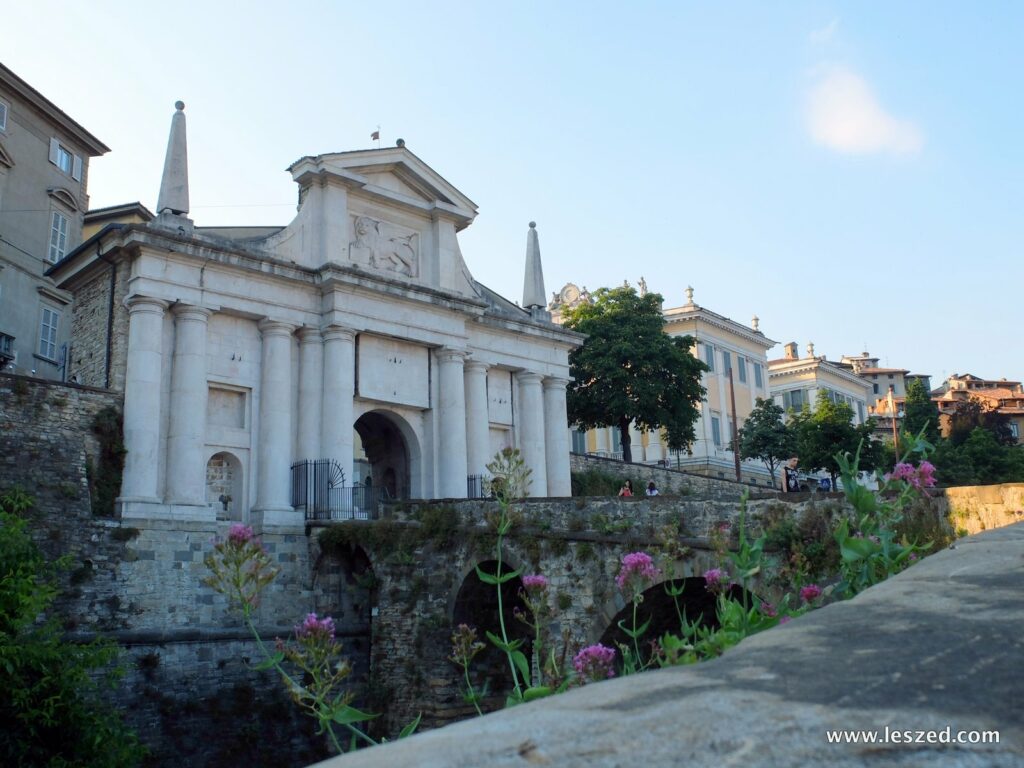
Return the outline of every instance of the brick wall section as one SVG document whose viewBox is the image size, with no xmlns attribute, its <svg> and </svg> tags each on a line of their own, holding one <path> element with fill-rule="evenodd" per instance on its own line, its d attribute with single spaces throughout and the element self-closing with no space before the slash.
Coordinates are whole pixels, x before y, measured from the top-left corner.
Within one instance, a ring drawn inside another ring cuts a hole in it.
<svg viewBox="0 0 1024 768">
<path fill-rule="evenodd" d="M 110 265 L 98 270 L 87 283 L 76 289 L 72 315 L 71 343 L 72 347 L 72 363 L 69 377 L 77 375 L 79 383 L 89 386 L 106 387 L 106 367 L 108 327 L 110 312 Z M 128 260 L 120 260 L 116 265 L 114 293 L 113 330 L 111 338 L 110 389 L 123 391 L 126 362 L 128 329 L 128 312 L 123 302 L 127 294 L 130 266 Z"/>
<path fill-rule="evenodd" d="M 962 532 L 973 534 L 989 529 L 1006 526 L 1024 520 L 1024 482 L 1000 485 L 945 488 L 943 492 L 949 506 L 949 518 L 953 526 Z"/>
<path fill-rule="evenodd" d="M 744 492 L 749 492 L 752 498 L 763 498 L 779 496 L 778 492 L 766 487 L 761 487 L 669 469 L 583 454 L 573 453 L 570 458 L 570 467 L 572 472 L 598 471 L 624 479 L 642 478 L 643 488 L 634 488 L 634 492 L 642 493 L 648 481 L 653 480 L 661 493 L 667 495 L 683 495 L 722 500 L 738 500 Z"/>
</svg>

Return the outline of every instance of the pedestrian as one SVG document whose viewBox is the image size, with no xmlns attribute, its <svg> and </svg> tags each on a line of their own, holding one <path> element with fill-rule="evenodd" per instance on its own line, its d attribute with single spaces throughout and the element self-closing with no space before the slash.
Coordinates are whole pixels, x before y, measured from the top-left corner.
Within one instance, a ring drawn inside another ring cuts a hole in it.
<svg viewBox="0 0 1024 768">
<path fill-rule="evenodd" d="M 648 496 L 659 496 L 659 491 L 656 486 L 655 482 L 652 479 L 648 484 L 645 494 Z"/>
<path fill-rule="evenodd" d="M 634 496 L 631 481 L 627 479 L 624 482 L 618 493 L 619 497 L 630 497 Z"/>
</svg>

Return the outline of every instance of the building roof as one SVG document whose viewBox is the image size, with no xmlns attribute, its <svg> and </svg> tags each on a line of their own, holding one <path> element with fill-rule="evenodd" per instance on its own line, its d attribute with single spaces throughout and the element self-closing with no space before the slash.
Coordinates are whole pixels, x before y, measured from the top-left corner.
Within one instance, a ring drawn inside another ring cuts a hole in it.
<svg viewBox="0 0 1024 768">
<path fill-rule="evenodd" d="M 663 315 L 666 323 L 679 322 L 684 322 L 688 320 L 702 320 L 707 323 L 740 336 L 763 347 L 767 350 L 776 345 L 777 341 L 769 339 L 760 331 L 744 325 L 694 303 L 690 303 L 681 307 L 671 308 L 663 310 Z"/>
<path fill-rule="evenodd" d="M 875 368 L 862 368 L 857 372 L 860 374 L 894 373 L 902 373 L 907 374 L 911 371 L 908 369 L 886 368 L 879 367 Z"/>
<path fill-rule="evenodd" d="M 98 156 L 110 151 L 110 148 L 11 70 L 0 63 L 0 82 L 10 88 L 50 119 L 62 127 L 79 143 L 84 147 L 89 156 Z"/>
<path fill-rule="evenodd" d="M 145 221 L 150 221 L 155 218 L 154 214 L 139 201 L 88 210 L 84 215 L 84 220 L 86 224 L 102 222 L 108 219 L 112 220 L 133 214 L 137 215 Z"/>
</svg>

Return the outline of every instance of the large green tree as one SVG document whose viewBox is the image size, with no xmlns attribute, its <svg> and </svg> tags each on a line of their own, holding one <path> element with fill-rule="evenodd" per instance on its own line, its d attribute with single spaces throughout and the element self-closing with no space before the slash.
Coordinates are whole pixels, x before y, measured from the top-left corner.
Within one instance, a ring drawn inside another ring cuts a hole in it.
<svg viewBox="0 0 1024 768">
<path fill-rule="evenodd" d="M 759 398 L 739 432 L 740 456 L 745 459 L 755 459 L 763 462 L 770 473 L 773 488 L 775 484 L 775 474 L 777 467 L 784 461 L 796 454 L 796 438 L 794 433 L 784 421 L 784 409 L 769 399 Z"/>
<path fill-rule="evenodd" d="M 831 401 L 824 390 L 819 390 L 814 410 L 806 410 L 794 415 L 791 426 L 796 434 L 797 454 L 800 468 L 808 472 L 827 471 L 830 475 L 833 489 L 835 489 L 839 468 L 835 456 L 840 453 L 854 455 L 860 449 L 860 470 L 869 471 L 877 467 L 881 454 L 881 444 L 873 440 L 874 422 L 870 419 L 860 426 L 853 423 L 853 410 L 847 403 Z"/>
<path fill-rule="evenodd" d="M 692 443 L 701 400 L 705 393 L 699 377 L 708 367 L 691 354 L 693 337 L 669 337 L 663 331 L 662 296 L 654 292 L 640 296 L 630 285 L 612 289 L 603 288 L 594 292 L 592 303 L 579 305 L 565 313 L 564 326 L 587 335 L 586 342 L 570 354 L 572 381 L 567 394 L 569 420 L 585 429 L 610 426 L 619 428 L 624 460 L 631 461 L 629 426 L 632 421 L 642 430 L 665 429 L 669 449 L 682 450 Z"/>
<path fill-rule="evenodd" d="M 979 400 L 972 398 L 957 402 L 950 416 L 950 425 L 948 439 L 957 447 L 967 441 L 975 429 L 980 427 L 991 432 L 997 443 L 1006 446 L 1014 445 L 1016 441 L 1011 430 L 1009 417 L 988 406 Z"/>
<path fill-rule="evenodd" d="M 913 435 L 917 435 L 924 429 L 924 437 L 934 445 L 939 440 L 939 412 L 937 407 L 931 399 L 930 394 L 918 378 L 908 383 L 904 408 L 903 430 Z"/>
</svg>

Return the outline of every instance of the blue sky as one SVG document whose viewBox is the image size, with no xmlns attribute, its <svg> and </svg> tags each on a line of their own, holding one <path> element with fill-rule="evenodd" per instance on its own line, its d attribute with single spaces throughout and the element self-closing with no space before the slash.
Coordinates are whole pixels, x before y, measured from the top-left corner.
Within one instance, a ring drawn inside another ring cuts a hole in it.
<svg viewBox="0 0 1024 768">
<path fill-rule="evenodd" d="M 192 215 L 198 224 L 286 224 L 294 214 L 296 190 L 284 168 L 301 155 L 369 147 L 378 124 L 387 145 L 397 138 L 480 205 L 479 217 L 461 237 L 463 253 L 476 278 L 516 300 L 521 295 L 527 221 L 537 220 L 549 294 L 570 280 L 593 289 L 643 277 L 672 306 L 682 305 L 689 284 L 698 303 L 745 323 L 756 313 L 767 336 L 836 358 L 868 349 L 886 364 L 932 375 L 934 383 L 955 372 L 1022 380 L 1024 196 L 1024 5 L 1013 3 L 516 3 L 249 3 L 116 3 L 75 4 L 37 0 L 8 8 L 0 33 L 2 60 L 113 148 L 92 166 L 90 186 L 93 207 L 138 199 L 153 208 L 174 100 L 188 104 Z"/>
</svg>

